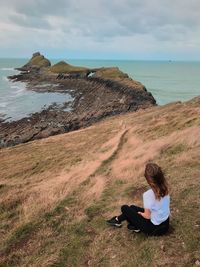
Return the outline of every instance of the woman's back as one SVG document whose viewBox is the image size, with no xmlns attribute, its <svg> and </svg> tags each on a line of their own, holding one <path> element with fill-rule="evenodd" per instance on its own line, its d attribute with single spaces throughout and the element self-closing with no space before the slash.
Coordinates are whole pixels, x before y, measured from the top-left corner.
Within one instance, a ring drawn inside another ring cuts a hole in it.
<svg viewBox="0 0 200 267">
<path fill-rule="evenodd" d="M 165 196 L 160 198 L 161 199 L 156 199 L 155 195 L 152 189 L 150 189 L 144 193 L 143 196 L 144 208 L 150 209 L 151 213 L 151 220 L 154 225 L 158 225 L 164 221 L 169 217 L 170 213 L 170 196 L 168 195 Z"/>
</svg>

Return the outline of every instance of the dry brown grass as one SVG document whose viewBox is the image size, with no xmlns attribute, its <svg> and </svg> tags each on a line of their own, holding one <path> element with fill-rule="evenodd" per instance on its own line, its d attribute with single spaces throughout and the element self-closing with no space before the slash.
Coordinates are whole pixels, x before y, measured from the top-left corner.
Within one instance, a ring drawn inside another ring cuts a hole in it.
<svg viewBox="0 0 200 267">
<path fill-rule="evenodd" d="M 200 97 L 186 103 L 176 103 L 160 107 L 156 107 L 111 118 L 85 129 L 70 133 L 53 137 L 6 149 L 0 151 L 1 165 L 0 196 L 1 221 L 0 228 L 2 245 L 0 257 L 4 266 L 49 266 L 54 263 L 54 266 L 193 266 L 198 257 L 199 249 L 199 226 L 200 219 L 197 215 L 199 207 L 200 147 Z M 128 234 L 126 229 L 114 231 L 104 225 L 104 219 L 119 212 L 120 205 L 127 203 L 141 204 L 141 195 L 146 190 L 147 186 L 143 176 L 144 166 L 149 161 L 157 161 L 166 171 L 170 185 L 172 200 L 172 224 L 175 229 L 175 233 L 160 239 L 154 238 L 149 239 L 141 235 L 137 236 Z M 141 251 L 133 255 L 132 250 Z M 86 249 L 83 244 L 88 244 Z"/>
</svg>

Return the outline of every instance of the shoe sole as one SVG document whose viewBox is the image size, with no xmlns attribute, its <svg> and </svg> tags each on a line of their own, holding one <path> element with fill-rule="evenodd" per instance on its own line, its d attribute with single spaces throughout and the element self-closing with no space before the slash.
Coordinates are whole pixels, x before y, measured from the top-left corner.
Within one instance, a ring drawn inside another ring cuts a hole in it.
<svg viewBox="0 0 200 267">
<path fill-rule="evenodd" d="M 131 232 L 133 232 L 137 233 L 141 232 L 141 230 L 137 230 L 127 229 Z"/>
<path fill-rule="evenodd" d="M 106 222 L 107 225 L 112 226 L 119 228 L 123 227 L 122 226 L 121 224 L 113 224 Z"/>
</svg>

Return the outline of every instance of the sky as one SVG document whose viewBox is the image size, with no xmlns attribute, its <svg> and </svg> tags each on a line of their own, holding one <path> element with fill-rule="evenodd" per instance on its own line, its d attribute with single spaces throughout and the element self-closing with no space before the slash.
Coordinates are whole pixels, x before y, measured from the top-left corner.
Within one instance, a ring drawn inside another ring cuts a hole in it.
<svg viewBox="0 0 200 267">
<path fill-rule="evenodd" d="M 200 0 L 85 0 L 0 0 L 0 57 L 30 57 L 33 52 L 39 51 L 49 58 L 90 59 L 113 59 L 146 60 L 200 60 Z"/>
</svg>

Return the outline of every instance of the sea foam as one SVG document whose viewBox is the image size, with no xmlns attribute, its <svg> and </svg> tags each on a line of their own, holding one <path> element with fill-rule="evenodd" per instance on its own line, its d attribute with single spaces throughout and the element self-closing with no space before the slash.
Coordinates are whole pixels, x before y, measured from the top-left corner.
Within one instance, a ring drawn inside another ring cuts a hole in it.
<svg viewBox="0 0 200 267">
<path fill-rule="evenodd" d="M 13 68 L 7 68 L 3 67 L 5 68 L 0 68 L 0 70 L 5 71 L 17 71 Z"/>
</svg>

